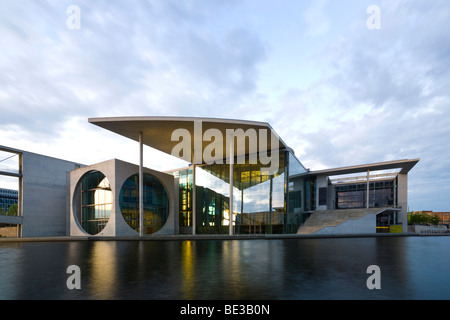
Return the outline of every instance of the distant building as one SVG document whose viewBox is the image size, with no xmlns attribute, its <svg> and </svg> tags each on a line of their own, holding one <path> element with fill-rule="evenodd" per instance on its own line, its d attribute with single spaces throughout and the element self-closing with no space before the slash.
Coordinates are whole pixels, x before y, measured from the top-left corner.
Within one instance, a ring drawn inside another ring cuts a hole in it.
<svg viewBox="0 0 450 320">
<path fill-rule="evenodd" d="M 17 203 L 18 203 L 18 191 L 16 190 L 6 189 L 0 188 L 0 213 L 5 213 L 9 211 L 10 207 Z"/>
<path fill-rule="evenodd" d="M 423 213 L 428 215 L 433 216 L 437 215 L 441 224 L 448 225 L 450 225 L 450 212 L 435 212 L 430 210 L 428 211 L 414 211 L 410 213 Z"/>
</svg>

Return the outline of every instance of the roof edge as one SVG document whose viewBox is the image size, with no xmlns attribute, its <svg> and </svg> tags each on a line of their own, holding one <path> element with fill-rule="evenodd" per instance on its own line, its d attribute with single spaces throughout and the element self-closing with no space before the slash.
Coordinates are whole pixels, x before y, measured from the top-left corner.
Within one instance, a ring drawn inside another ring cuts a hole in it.
<svg viewBox="0 0 450 320">
<path fill-rule="evenodd" d="M 272 129 L 272 128 L 268 122 L 250 120 L 228 119 L 224 118 L 202 117 L 195 117 L 173 116 L 120 116 L 116 117 L 94 117 L 88 118 L 88 122 L 94 124 L 102 122 L 109 122 L 132 121 L 187 121 L 185 122 L 193 121 L 216 122 L 223 123 L 227 123 L 242 124 L 253 125 L 266 126 Z"/>
<path fill-rule="evenodd" d="M 420 158 L 413 159 L 408 159 L 396 160 L 381 162 L 341 167 L 319 170 L 315 170 L 309 171 L 301 175 L 320 175 L 324 174 L 333 175 L 347 174 L 360 172 L 368 170 L 382 170 L 393 169 L 397 168 L 402 170 L 398 173 L 404 174 L 408 173 L 420 160 Z"/>
</svg>

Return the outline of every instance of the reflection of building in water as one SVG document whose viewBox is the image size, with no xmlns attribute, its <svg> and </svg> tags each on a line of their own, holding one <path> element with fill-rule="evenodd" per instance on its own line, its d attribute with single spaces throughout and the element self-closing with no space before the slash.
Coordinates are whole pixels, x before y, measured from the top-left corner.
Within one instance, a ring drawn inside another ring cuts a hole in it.
<svg viewBox="0 0 450 320">
<path fill-rule="evenodd" d="M 92 295 L 99 299 L 113 299 L 116 292 L 115 287 L 117 286 L 118 276 L 117 247 L 116 249 L 117 243 L 110 241 L 98 241 L 93 243 L 88 259 L 89 264 L 91 267 L 89 270 L 89 289 Z"/>
<path fill-rule="evenodd" d="M 14 175 L 19 179 L 18 214 L 13 221 L 0 215 L 0 223 L 14 223 L 19 227 L 19 236 L 65 235 L 76 236 L 144 236 L 160 234 L 304 234 L 405 232 L 407 227 L 407 175 L 420 159 L 392 161 L 313 171 L 305 168 L 294 153 L 267 123 L 254 121 L 180 117 L 120 117 L 88 119 L 90 123 L 139 142 L 139 164 L 135 165 L 115 159 L 87 166 L 4 147 L 2 149 L 19 155 L 19 168 Z M 143 167 L 143 149 L 145 145 L 188 162 L 183 168 L 162 172 Z"/>
</svg>

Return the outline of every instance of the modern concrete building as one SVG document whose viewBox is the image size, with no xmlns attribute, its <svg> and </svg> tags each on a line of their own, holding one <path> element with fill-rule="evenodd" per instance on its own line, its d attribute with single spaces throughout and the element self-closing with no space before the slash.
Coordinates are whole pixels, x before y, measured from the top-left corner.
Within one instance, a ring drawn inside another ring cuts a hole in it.
<svg viewBox="0 0 450 320">
<path fill-rule="evenodd" d="M 22 237 L 45 236 L 62 236 L 67 234 L 67 221 L 65 212 L 67 212 L 69 196 L 67 186 L 69 181 L 68 176 L 70 171 L 82 166 L 81 164 L 54 158 L 8 147 L 0 146 L 0 151 L 18 155 L 18 162 L 17 169 L 13 171 L 0 171 L 0 175 L 16 178 L 18 187 L 18 205 L 17 216 L 0 215 L 0 225 L 14 225 L 17 229 L 17 236 Z"/>
<path fill-rule="evenodd" d="M 294 153 L 266 122 L 220 119 L 180 117 L 115 117 L 89 119 L 90 123 L 135 141 L 140 162 L 136 165 L 115 159 L 88 166 L 2 147 L 21 156 L 20 165 L 16 175 L 19 180 L 19 213 L 17 217 L 0 217 L 0 223 L 16 223 L 19 227 L 19 237 L 59 235 L 103 237 L 143 237 L 151 235 L 167 234 L 335 234 L 393 232 L 407 232 L 407 174 L 420 159 L 392 161 L 310 172 L 303 166 Z M 186 161 L 186 167 L 162 172 L 143 167 L 143 146 L 148 146 Z"/>
<path fill-rule="evenodd" d="M 137 236 L 140 230 L 139 217 L 139 201 L 138 166 L 115 159 L 70 171 L 70 213 L 68 218 L 70 227 L 70 236 L 86 236 L 90 235 L 107 236 Z M 175 205 L 178 194 L 178 189 L 173 176 L 168 174 L 149 169 L 143 167 L 144 205 L 144 234 L 178 234 L 178 209 Z"/>
<path fill-rule="evenodd" d="M 314 199 L 314 215 L 299 229 L 298 233 L 367 233 L 374 232 L 373 226 L 376 226 L 375 232 L 407 232 L 407 177 L 408 173 L 420 159 L 413 160 L 402 160 L 353 166 L 308 172 L 306 176 L 314 181 L 316 195 Z M 295 183 L 296 177 L 292 177 Z"/>
</svg>

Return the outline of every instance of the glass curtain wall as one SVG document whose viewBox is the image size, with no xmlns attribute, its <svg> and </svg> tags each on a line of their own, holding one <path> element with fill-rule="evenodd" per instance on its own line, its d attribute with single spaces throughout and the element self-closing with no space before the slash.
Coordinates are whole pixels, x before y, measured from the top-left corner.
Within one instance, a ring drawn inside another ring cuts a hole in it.
<svg viewBox="0 0 450 320">
<path fill-rule="evenodd" d="M 357 184 L 349 184 L 336 186 L 336 203 L 338 209 L 365 208 L 367 201 L 367 183 L 359 183 Z M 384 181 L 369 182 L 369 208 L 394 206 L 395 187 L 394 189 L 395 180 L 388 180 Z"/>
<path fill-rule="evenodd" d="M 110 217 L 112 208 L 112 194 L 110 184 L 104 174 L 98 171 L 91 171 L 84 175 L 81 180 L 81 218 L 80 220 L 83 230 L 90 234 L 96 234 L 102 231 L 106 225 Z"/>
<path fill-rule="evenodd" d="M 171 174 L 176 178 L 178 178 L 179 186 L 179 219 L 180 233 L 193 233 L 191 228 L 192 224 L 192 198 L 193 176 L 193 171 L 192 167 L 190 167 L 185 169 L 181 169 L 177 171 L 169 172 Z"/>
<path fill-rule="evenodd" d="M 167 192 L 164 187 L 158 179 L 152 175 L 144 173 L 143 190 L 143 209 L 144 213 L 143 222 L 143 234 L 151 234 L 161 229 L 166 222 L 167 221 L 169 209 Z M 121 212 L 124 219 L 131 228 L 138 232 L 140 228 L 139 221 L 139 174 L 134 174 L 125 181 L 120 191 L 119 202 Z"/>
<path fill-rule="evenodd" d="M 289 152 L 289 158 L 288 169 L 289 167 L 288 191 L 287 195 L 288 199 L 288 205 L 286 219 L 285 233 L 296 233 L 301 224 L 303 224 L 310 214 L 307 210 L 311 210 L 309 198 L 310 196 L 310 180 L 304 176 L 301 176 L 307 171 L 292 153 Z"/>
<path fill-rule="evenodd" d="M 288 190 L 289 176 L 306 172 L 304 168 L 300 163 L 289 151 L 284 150 L 279 152 L 279 170 L 272 175 L 266 174 L 262 163 L 252 164 L 235 164 L 233 169 L 234 177 L 232 218 L 235 234 L 250 234 L 295 233 L 305 218 L 302 194 L 304 187 L 293 186 L 294 190 Z M 196 165 L 196 234 L 228 234 L 230 219 L 229 196 L 229 164 Z M 182 228 L 192 226 L 192 167 L 173 172 L 171 173 L 179 179 L 180 232 L 184 232 Z"/>
<path fill-rule="evenodd" d="M 201 234 L 227 234 L 229 229 L 230 220 L 229 201 L 229 166 L 224 164 L 214 164 L 210 165 L 196 166 L 196 233 Z M 234 189 L 233 193 L 236 193 Z"/>
</svg>

